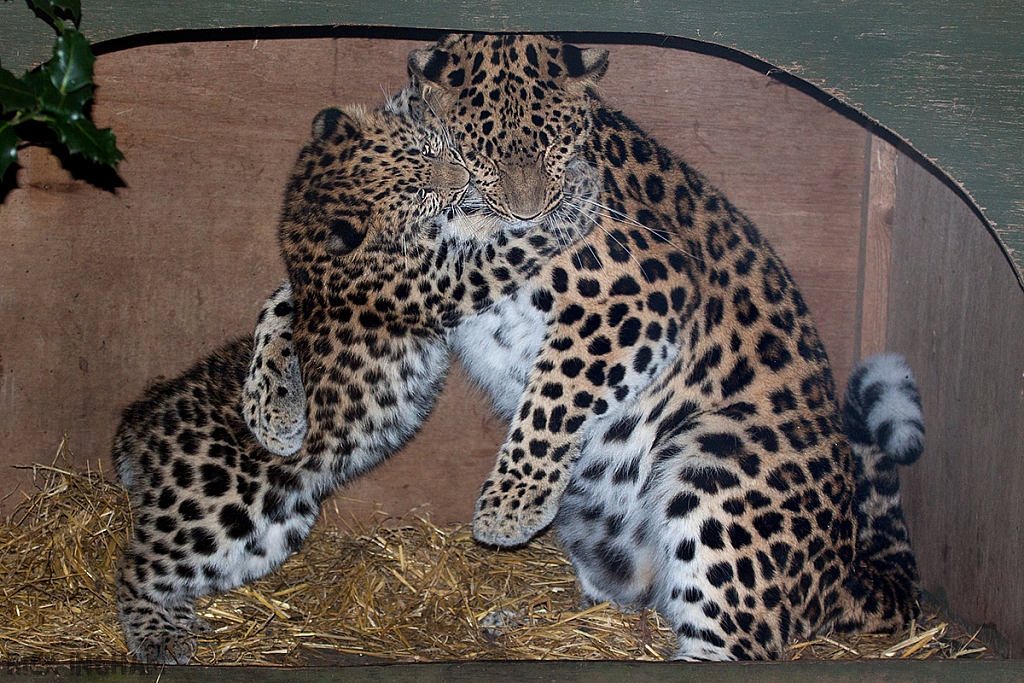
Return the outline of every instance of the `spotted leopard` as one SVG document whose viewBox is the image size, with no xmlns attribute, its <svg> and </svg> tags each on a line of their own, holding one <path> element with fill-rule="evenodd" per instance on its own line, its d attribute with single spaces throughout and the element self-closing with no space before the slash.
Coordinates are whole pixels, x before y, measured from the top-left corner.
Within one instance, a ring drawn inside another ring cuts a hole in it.
<svg viewBox="0 0 1024 683">
<path fill-rule="evenodd" d="M 607 51 L 569 46 L 542 36 L 452 36 L 409 56 L 417 98 L 458 144 L 491 224 L 519 230 L 559 205 L 565 168 L 582 159 L 595 168 L 603 182 L 601 226 L 514 294 L 457 327 L 452 338 L 468 368 L 512 423 L 493 472 L 482 488 L 473 527 L 478 539 L 499 545 L 517 545 L 553 521 L 589 599 L 659 609 L 677 629 L 680 658 L 711 659 L 775 658 L 793 640 L 830 628 L 895 629 L 916 614 L 917 570 L 899 505 L 873 505 L 879 491 L 898 503 L 892 456 L 876 471 L 863 449 L 852 450 L 843 429 L 828 360 L 807 308 L 789 273 L 753 224 L 699 174 L 671 154 L 621 113 L 603 104 L 591 88 L 607 67 Z M 884 489 L 865 484 L 884 469 Z M 882 405 L 881 422 L 894 420 Z"/>
<path fill-rule="evenodd" d="M 241 404 L 253 350 L 272 348 L 245 337 L 215 352 L 175 379 L 156 384 L 125 410 L 112 447 L 116 470 L 130 492 L 135 533 L 120 561 L 117 584 L 118 614 L 130 652 L 145 662 L 184 663 L 195 653 L 195 634 L 206 627 L 193 608 L 197 597 L 243 584 L 273 570 L 303 543 L 327 493 L 375 465 L 409 438 L 431 408 L 449 365 L 445 328 L 513 289 L 518 278 L 527 278 L 564 247 L 567 231 L 590 229 L 587 212 L 572 212 L 573 226 L 554 215 L 539 226 L 557 228 L 558 238 L 536 229 L 517 236 L 499 235 L 479 247 L 449 248 L 436 221 L 463 197 L 468 176 L 435 134 L 393 113 L 327 109 L 314 119 L 312 141 L 303 148 L 286 191 L 280 235 L 290 283 L 272 296 L 261 313 L 260 326 L 282 335 L 281 319 L 292 326 L 307 407 L 308 431 L 298 454 L 283 459 L 262 448 L 249 431 Z M 581 164 L 576 186 L 593 194 L 597 183 Z M 293 361 L 286 344 L 277 357 Z M 288 420 L 267 423 L 290 429 Z M 472 220 L 455 211 L 454 220 Z"/>
<path fill-rule="evenodd" d="M 593 48 L 581 49 L 541 36 L 452 36 L 410 55 L 409 67 L 424 102 L 457 142 L 476 186 L 495 219 L 518 227 L 557 205 L 563 164 L 584 158 L 601 176 L 605 220 L 574 252 L 555 259 L 507 306 L 514 320 L 540 320 L 545 333 L 536 350 L 520 348 L 508 358 L 534 358 L 513 411 L 509 435 L 482 490 L 474 522 L 476 538 L 501 545 L 521 543 L 552 519 L 589 598 L 658 608 L 676 628 L 680 657 L 703 659 L 774 658 L 793 640 L 829 628 L 891 630 L 917 614 L 918 575 L 902 515 L 861 493 L 870 466 L 862 450 L 853 451 L 843 430 L 829 362 L 803 298 L 782 262 L 752 223 L 715 188 L 621 113 L 602 102 L 591 87 L 607 68 L 608 52 Z M 497 382 L 486 338 L 503 323 L 474 318 L 456 332 L 463 359 L 484 385 Z M 509 378 L 523 377 L 523 368 L 511 365 Z M 498 401 L 512 408 L 507 389 Z M 515 184 L 531 189 L 527 201 Z"/>
</svg>

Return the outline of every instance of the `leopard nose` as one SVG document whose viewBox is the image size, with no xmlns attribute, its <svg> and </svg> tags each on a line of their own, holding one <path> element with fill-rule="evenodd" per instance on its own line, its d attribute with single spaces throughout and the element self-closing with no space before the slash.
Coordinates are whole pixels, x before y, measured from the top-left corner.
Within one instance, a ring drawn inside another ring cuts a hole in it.
<svg viewBox="0 0 1024 683">
<path fill-rule="evenodd" d="M 471 176 L 468 170 L 463 166 L 458 164 L 454 164 L 455 169 L 453 172 L 454 182 L 454 186 L 460 189 L 467 186 L 470 182 Z"/>
<path fill-rule="evenodd" d="M 470 176 L 468 170 L 462 165 L 449 162 L 442 162 L 434 165 L 431 171 L 431 175 L 430 182 L 432 187 L 444 190 L 459 190 L 467 186 L 470 181 Z"/>
<path fill-rule="evenodd" d="M 513 216 L 519 220 L 531 220 L 537 218 L 541 213 L 545 205 L 546 193 L 546 177 L 541 159 L 531 162 L 502 164 L 499 169 L 500 181 L 508 209 Z"/>
</svg>

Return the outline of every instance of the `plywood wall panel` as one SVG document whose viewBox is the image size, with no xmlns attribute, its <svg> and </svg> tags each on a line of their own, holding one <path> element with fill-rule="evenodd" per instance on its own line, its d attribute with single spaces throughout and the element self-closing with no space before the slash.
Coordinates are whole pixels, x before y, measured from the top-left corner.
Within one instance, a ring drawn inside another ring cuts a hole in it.
<svg viewBox="0 0 1024 683">
<path fill-rule="evenodd" d="M 0 207 L 0 434 L 3 464 L 48 463 L 63 431 L 68 432 L 79 463 L 105 460 L 120 411 L 153 377 L 174 375 L 219 344 L 251 328 L 260 303 L 282 277 L 274 230 L 285 180 L 314 113 L 327 104 L 361 102 L 373 106 L 405 83 L 405 56 L 418 42 L 325 38 L 302 41 L 216 42 L 150 46 L 104 55 L 97 62 L 98 95 L 94 115 L 100 125 L 113 126 L 126 159 L 119 170 L 126 186 L 108 193 L 71 177 L 43 150 L 28 150 L 17 188 Z M 624 110 L 723 189 L 775 244 L 806 295 L 842 383 L 852 363 L 863 177 L 864 131 L 810 98 L 740 66 L 707 56 L 654 47 L 612 46 L 611 66 L 601 86 L 604 97 Z M 430 501 L 439 521 L 466 520 L 504 429 L 457 375 L 430 422 L 403 453 L 341 494 L 346 498 L 374 501 L 397 513 Z M 17 485 L 28 487 L 28 473 L 17 472 L 0 484 L 0 498 Z M 342 514 L 367 507 L 338 500 Z"/>
<path fill-rule="evenodd" d="M 1024 321 L 1024 299 L 1011 266 L 977 217 L 948 189 L 926 171 L 902 156 L 898 159 L 888 326 L 889 347 L 906 355 L 921 387 L 926 428 L 926 446 L 922 458 L 903 477 L 909 525 L 927 590 L 943 589 L 953 612 L 975 624 L 992 625 L 1015 643 L 1014 656 L 1024 655 L 1024 545 L 1021 534 L 1024 517 Z"/>
</svg>

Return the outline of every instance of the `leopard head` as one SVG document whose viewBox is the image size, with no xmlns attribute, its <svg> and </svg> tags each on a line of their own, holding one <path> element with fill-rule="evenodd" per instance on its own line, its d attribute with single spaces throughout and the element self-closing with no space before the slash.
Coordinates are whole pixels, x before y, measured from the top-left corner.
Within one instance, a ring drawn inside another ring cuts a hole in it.
<svg viewBox="0 0 1024 683">
<path fill-rule="evenodd" d="M 607 50 L 592 48 L 581 49 L 541 35 L 450 35 L 431 48 L 411 52 L 408 67 L 426 108 L 436 116 L 461 151 L 475 187 L 496 216 L 511 224 L 534 223 L 554 211 L 562 200 L 567 166 L 575 157 L 591 126 L 590 89 L 607 69 Z"/>
<path fill-rule="evenodd" d="M 279 236 L 294 287 L 298 288 L 356 253 L 383 249 L 400 250 L 405 240 L 411 240 L 428 221 L 461 200 L 469 181 L 469 173 L 436 131 L 410 122 L 408 118 L 384 111 L 328 108 L 317 114 L 312 125 L 312 139 L 302 149 L 286 191 Z"/>
</svg>

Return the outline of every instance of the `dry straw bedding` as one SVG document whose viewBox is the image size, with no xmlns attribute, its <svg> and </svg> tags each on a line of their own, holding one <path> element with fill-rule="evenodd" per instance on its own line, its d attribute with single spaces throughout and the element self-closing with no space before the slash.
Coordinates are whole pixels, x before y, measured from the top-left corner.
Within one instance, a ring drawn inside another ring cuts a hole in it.
<svg viewBox="0 0 1024 683">
<path fill-rule="evenodd" d="M 552 540 L 542 538 L 517 551 L 496 551 L 474 545 L 468 526 L 440 528 L 412 515 L 400 521 L 341 529 L 318 523 L 303 550 L 273 574 L 250 585 L 200 601 L 196 611 L 214 625 L 214 633 L 201 638 L 196 663 L 221 665 L 351 663 L 358 660 L 427 661 L 486 659 L 609 659 L 662 660 L 673 653 L 675 638 L 655 612 L 624 613 L 605 603 L 582 610 L 571 566 Z M 39 491 L 22 502 L 0 532 L 1 577 L 0 663 L 124 660 L 126 651 L 115 615 L 113 580 L 116 560 L 131 525 L 125 491 L 98 472 L 73 472 L 67 467 L 66 439 L 53 465 L 34 467 Z M 901 634 L 821 637 L 789 648 L 789 659 L 947 658 L 988 656 L 986 648 L 970 635 L 932 614 Z M 504 616 L 504 623 L 491 629 L 496 614 Z"/>
</svg>

